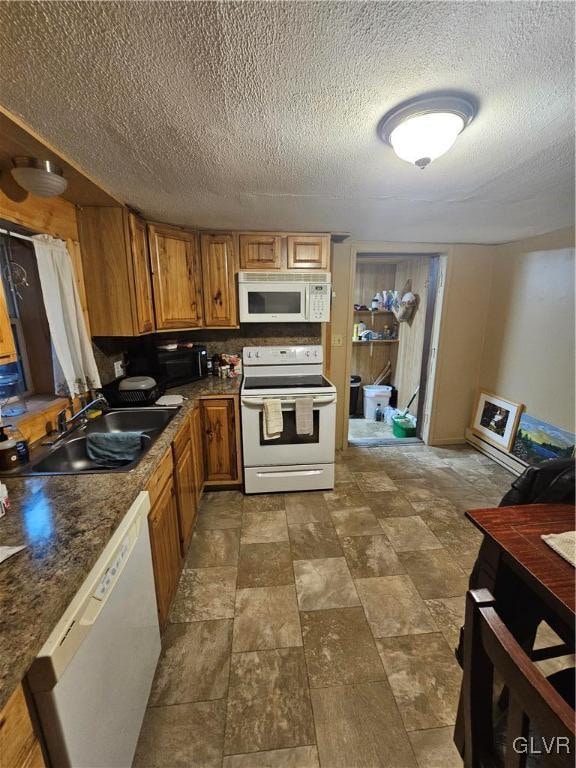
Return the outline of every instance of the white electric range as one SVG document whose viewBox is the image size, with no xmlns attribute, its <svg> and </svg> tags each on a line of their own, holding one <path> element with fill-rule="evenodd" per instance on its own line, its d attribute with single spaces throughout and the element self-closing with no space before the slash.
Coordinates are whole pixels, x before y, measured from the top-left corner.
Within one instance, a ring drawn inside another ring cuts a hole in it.
<svg viewBox="0 0 576 768">
<path fill-rule="evenodd" d="M 241 411 L 245 488 L 246 494 L 329 489 L 334 487 L 335 432 L 336 420 L 336 388 L 323 374 L 323 354 L 321 346 L 293 346 L 245 347 L 243 351 L 243 365 L 244 377 L 241 389 Z M 283 430 L 279 438 L 266 440 L 263 431 L 264 401 L 273 398 L 282 401 Z M 298 435 L 296 430 L 295 399 L 304 396 L 313 398 L 312 420 L 313 424 L 312 435 Z"/>
</svg>

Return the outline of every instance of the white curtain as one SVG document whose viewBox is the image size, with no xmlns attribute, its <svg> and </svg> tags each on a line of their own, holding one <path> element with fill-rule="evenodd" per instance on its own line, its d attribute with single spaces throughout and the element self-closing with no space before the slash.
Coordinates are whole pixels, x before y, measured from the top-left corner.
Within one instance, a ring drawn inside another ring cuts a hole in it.
<svg viewBox="0 0 576 768">
<path fill-rule="evenodd" d="M 100 379 L 77 291 L 74 270 L 65 242 L 46 235 L 36 235 L 33 239 L 44 303 L 53 346 L 55 393 L 73 396 L 101 386 Z"/>
</svg>

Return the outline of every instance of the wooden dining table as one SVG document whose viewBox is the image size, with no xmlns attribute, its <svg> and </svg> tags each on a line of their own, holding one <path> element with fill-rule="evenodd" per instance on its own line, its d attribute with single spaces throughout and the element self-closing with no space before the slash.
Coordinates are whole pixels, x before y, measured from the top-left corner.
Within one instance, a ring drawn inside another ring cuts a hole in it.
<svg viewBox="0 0 576 768">
<path fill-rule="evenodd" d="M 558 534 L 576 529 L 576 506 L 563 504 L 537 504 L 470 510 L 465 515 L 484 535 L 470 585 L 474 589 L 487 588 L 494 597 L 498 614 L 523 648 L 529 653 L 533 653 L 537 629 L 541 621 L 546 621 L 564 643 L 566 653 L 574 653 L 576 592 L 576 572 L 574 567 L 543 540 L 541 536 L 552 533 Z M 463 726 L 460 705 L 454 739 L 462 755 L 463 743 Z M 462 660 L 462 638 L 456 655 Z"/>
</svg>

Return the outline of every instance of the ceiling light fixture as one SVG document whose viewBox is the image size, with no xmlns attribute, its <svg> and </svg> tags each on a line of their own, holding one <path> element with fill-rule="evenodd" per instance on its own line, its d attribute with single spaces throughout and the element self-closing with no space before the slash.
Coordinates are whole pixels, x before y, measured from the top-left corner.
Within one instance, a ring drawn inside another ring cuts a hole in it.
<svg viewBox="0 0 576 768">
<path fill-rule="evenodd" d="M 14 166 L 11 170 L 12 176 L 21 187 L 32 194 L 42 197 L 53 197 L 61 194 L 66 190 L 68 181 L 64 178 L 61 168 L 49 160 L 41 160 L 31 157 L 15 157 L 12 162 Z"/>
<path fill-rule="evenodd" d="M 392 147 L 398 157 L 423 169 L 450 149 L 459 135 L 472 120 L 476 113 L 476 105 L 469 96 L 446 94 L 436 94 L 413 99 L 398 106 L 385 115 L 379 123 L 378 131 L 382 139 Z"/>
</svg>

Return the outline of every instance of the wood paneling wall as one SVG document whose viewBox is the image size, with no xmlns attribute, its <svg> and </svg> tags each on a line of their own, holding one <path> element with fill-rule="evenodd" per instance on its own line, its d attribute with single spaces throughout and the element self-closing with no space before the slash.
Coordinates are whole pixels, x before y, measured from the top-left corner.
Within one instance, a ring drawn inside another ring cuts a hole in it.
<svg viewBox="0 0 576 768">
<path fill-rule="evenodd" d="M 28 195 L 21 200 L 15 200 L 7 196 L 0 187 L 0 220 L 20 225 L 36 233 L 47 234 L 66 241 L 75 272 L 80 300 L 89 335 L 90 329 L 86 298 L 86 293 L 79 242 L 76 212 L 76 206 L 60 197 L 44 198 Z M 2 185 L 7 181 L 2 175 Z"/>
<path fill-rule="evenodd" d="M 356 264 L 356 271 L 354 291 L 354 303 L 370 307 L 372 299 L 376 293 L 385 290 L 391 290 L 395 289 L 396 264 L 383 262 L 374 258 L 366 261 L 359 258 Z M 353 345 L 352 352 L 352 366 L 351 373 L 360 376 L 362 380 L 361 386 L 372 384 L 386 364 L 390 359 L 393 374 L 396 367 L 397 351 L 398 344 L 391 344 Z M 382 330 L 385 324 L 391 325 L 393 316 L 379 316 L 374 325 L 377 330 Z M 364 315 L 354 317 L 354 322 L 364 321 L 368 328 L 372 328 L 371 317 Z M 363 391 L 361 389 L 357 412 L 361 414 L 363 407 Z"/>
<path fill-rule="evenodd" d="M 412 290 L 419 298 L 419 304 L 411 323 L 400 322 L 397 364 L 393 373 L 393 382 L 398 390 L 398 407 L 403 409 L 420 381 L 422 353 L 423 347 L 430 261 L 430 256 L 415 256 L 398 264 L 396 268 L 395 289 L 401 291 L 409 278 L 412 282 Z M 418 401 L 418 396 L 410 407 L 410 412 L 416 416 Z"/>
<path fill-rule="evenodd" d="M 396 265 L 375 260 L 363 261 L 359 257 L 356 267 L 356 277 L 354 291 L 354 304 L 364 304 L 370 308 L 370 304 L 376 293 L 383 290 L 393 290 L 395 286 Z"/>
<path fill-rule="evenodd" d="M 22 225 L 38 233 L 45 233 L 61 239 L 78 241 L 78 233 L 76 219 L 76 209 L 74 205 L 60 197 L 42 198 L 29 195 L 20 201 L 16 201 L 8 196 L 0 188 L 0 219 Z"/>
</svg>

